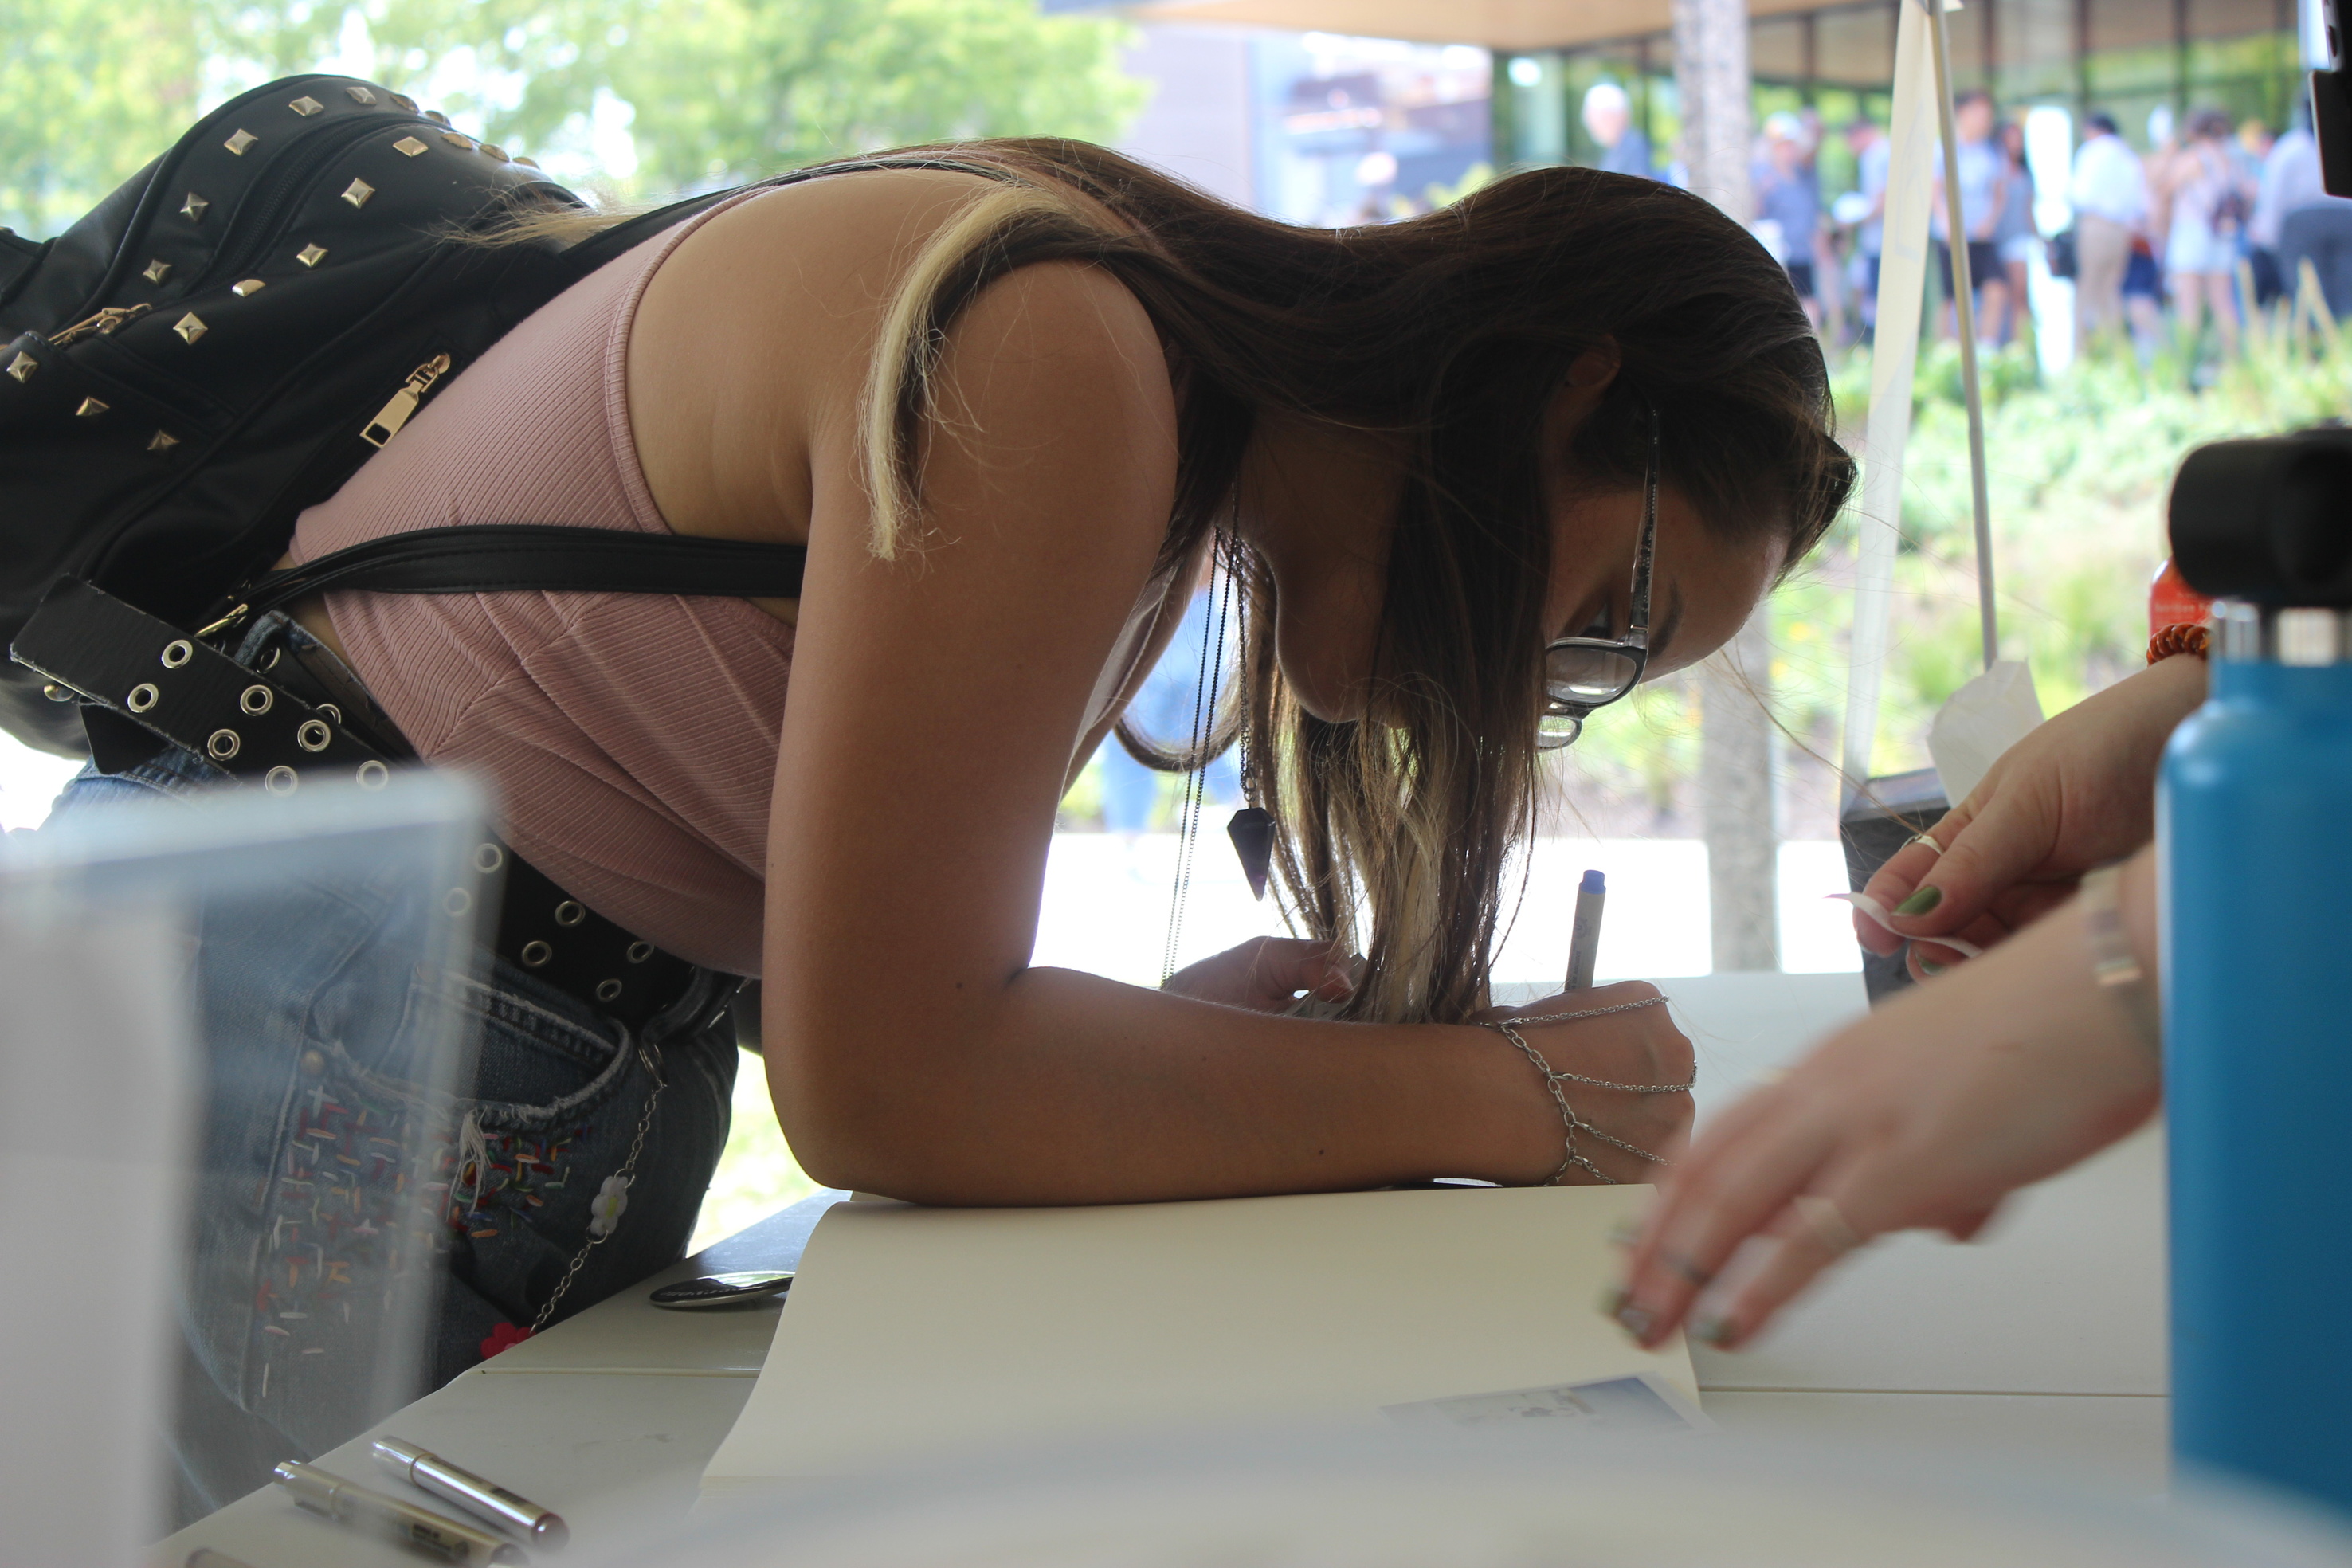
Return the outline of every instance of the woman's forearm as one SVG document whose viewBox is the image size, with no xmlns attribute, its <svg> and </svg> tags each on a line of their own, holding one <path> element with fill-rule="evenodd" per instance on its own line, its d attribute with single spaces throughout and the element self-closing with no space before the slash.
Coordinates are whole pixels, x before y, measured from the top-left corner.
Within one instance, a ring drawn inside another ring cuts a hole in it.
<svg viewBox="0 0 2352 1568">
<path fill-rule="evenodd" d="M 1466 1175 L 1509 1183 L 1540 1180 L 1559 1162 L 1563 1129 L 1535 1073 L 1496 1033 L 1469 1026 L 1339 1025 L 1259 1014 L 1146 990 L 1072 971 L 1035 967 L 1017 974 L 993 997 L 930 1019 L 877 1008 L 862 1025 L 838 1021 L 818 1032 L 770 1013 L 767 1065 L 778 1113 L 802 1166 L 826 1184 L 935 1204 L 1011 1205 L 1144 1201 L 1365 1187 L 1432 1175 Z"/>
</svg>

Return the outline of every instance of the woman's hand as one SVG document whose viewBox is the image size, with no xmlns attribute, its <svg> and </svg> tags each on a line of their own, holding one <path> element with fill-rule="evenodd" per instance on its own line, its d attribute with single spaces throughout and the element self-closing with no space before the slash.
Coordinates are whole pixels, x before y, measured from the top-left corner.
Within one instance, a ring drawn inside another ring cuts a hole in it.
<svg viewBox="0 0 2352 1568">
<path fill-rule="evenodd" d="M 2093 981 L 2080 909 L 2072 905 L 2034 926 L 2035 940 L 2012 943 L 1894 1001 L 1828 1040 L 1783 1079 L 1742 1100 L 1710 1127 L 1673 1173 L 1633 1250 L 1615 1315 L 1643 1344 L 1657 1344 L 1688 1314 L 1694 1337 L 1727 1349 L 1745 1342 L 1821 1270 L 1873 1236 L 1911 1227 L 1942 1228 L 1961 1240 L 1976 1234 L 2009 1193 L 2073 1164 L 2141 1124 L 2158 1102 L 2159 1061 L 2132 1032 L 2121 1007 Z M 2153 973 L 2153 855 L 2143 854 L 2125 870 L 2125 923 Z M 1731 1261 L 1750 1238 L 1761 1238 L 1752 1252 Z"/>
<path fill-rule="evenodd" d="M 1692 1043 L 1675 1027 L 1664 1004 L 1552 1025 L 1527 1021 L 1561 1014 L 1587 1012 L 1659 996 L 1656 986 L 1636 981 L 1550 996 L 1525 1006 L 1493 1008 L 1474 1016 L 1476 1023 L 1509 1021 L 1554 1069 L 1619 1085 L 1687 1085 L 1695 1075 Z M 1569 1080 L 1559 1086 L 1574 1113 L 1606 1136 L 1579 1132 L 1576 1150 L 1620 1183 L 1655 1183 L 1687 1139 L 1694 1104 L 1687 1089 L 1669 1093 L 1631 1092 Z M 1557 1123 L 1559 1112 L 1532 1061 L 1525 1067 L 1530 1100 Z M 1573 1166 L 1562 1179 L 1565 1184 L 1586 1184 L 1597 1178 Z M 1517 1055 L 1516 1047 L 1497 1031 L 1496 1047 Z M 1565 1127 L 1552 1161 L 1565 1152 Z M 1628 1151 L 1618 1144 L 1646 1152 L 1654 1160 Z"/>
<path fill-rule="evenodd" d="M 1930 830 L 1941 852 L 1915 840 L 1887 860 L 1864 890 L 1896 916 L 1893 932 L 1857 912 L 1854 926 L 1864 947 L 1888 955 L 1911 938 L 1913 973 L 1922 977 L 1937 973 L 1961 955 L 1921 939 L 1950 934 L 1989 949 L 2070 898 L 2083 872 L 2136 851 L 2153 837 L 2153 788 L 2162 749 L 2172 730 L 2204 700 L 2204 663 L 2190 656 L 2174 656 L 2084 700 L 2040 726 L 2000 757 L 1968 797 Z"/>
<path fill-rule="evenodd" d="M 1261 1012 L 1285 1013 L 1293 1005 L 1299 991 L 1321 1001 L 1344 1002 L 1353 993 L 1358 964 L 1338 943 L 1261 936 L 1179 970 L 1161 987 L 1167 992 Z"/>
</svg>

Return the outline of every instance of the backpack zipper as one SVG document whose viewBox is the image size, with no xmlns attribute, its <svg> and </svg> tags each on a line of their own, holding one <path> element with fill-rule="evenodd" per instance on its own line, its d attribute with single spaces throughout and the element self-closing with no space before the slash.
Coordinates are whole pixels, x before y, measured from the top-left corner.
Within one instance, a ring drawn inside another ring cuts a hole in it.
<svg viewBox="0 0 2352 1568">
<path fill-rule="evenodd" d="M 403 428 L 432 390 L 436 383 L 450 369 L 452 362 L 450 354 L 443 353 L 415 368 L 402 385 L 361 432 L 361 438 L 380 449 Z"/>
<path fill-rule="evenodd" d="M 52 347 L 61 348 L 68 346 L 87 337 L 110 335 L 122 325 L 148 312 L 152 308 L 150 304 L 142 302 L 127 307 L 109 307 L 58 332 L 47 340 Z"/>
</svg>

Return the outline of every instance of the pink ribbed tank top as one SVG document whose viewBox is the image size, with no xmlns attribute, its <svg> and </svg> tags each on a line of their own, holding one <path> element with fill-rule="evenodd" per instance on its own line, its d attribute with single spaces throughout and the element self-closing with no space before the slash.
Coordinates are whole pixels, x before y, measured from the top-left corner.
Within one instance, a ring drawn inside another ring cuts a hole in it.
<svg viewBox="0 0 2352 1568">
<path fill-rule="evenodd" d="M 357 672 L 425 761 L 474 774 L 493 786 L 508 841 L 573 896 L 630 931 L 695 963 L 750 976 L 759 973 L 768 814 L 793 642 L 792 629 L 746 601 L 652 595 L 519 593 L 467 595 L 328 595 L 328 611 Z M 528 319 L 448 385 L 334 497 L 299 518 L 291 552 L 298 562 L 405 530 L 464 524 L 541 523 L 668 532 L 636 458 L 627 399 L 626 353 L 635 310 L 656 268 L 689 234 L 732 200 L 608 263 Z"/>
</svg>

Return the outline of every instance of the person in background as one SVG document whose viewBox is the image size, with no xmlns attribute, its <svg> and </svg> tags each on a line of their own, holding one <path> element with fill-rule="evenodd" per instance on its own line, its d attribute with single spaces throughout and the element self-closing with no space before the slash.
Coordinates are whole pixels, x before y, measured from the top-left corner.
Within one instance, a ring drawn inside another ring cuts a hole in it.
<svg viewBox="0 0 2352 1568">
<path fill-rule="evenodd" d="M 2221 353 L 2234 354 L 2239 332 L 2234 276 L 2239 237 L 2251 214 L 2252 196 L 2242 183 L 2231 152 L 2232 126 L 2225 111 L 2207 108 L 2191 115 L 2185 142 L 2163 159 L 2156 183 L 2164 239 L 2164 268 L 2168 279 L 2182 342 L 2193 348 L 2200 337 L 2202 315 L 2210 307 Z"/>
<path fill-rule="evenodd" d="M 1891 142 L 1881 127 L 1866 116 L 1859 116 L 1845 128 L 1845 138 L 1856 165 L 1856 189 L 1867 205 L 1855 225 L 1851 281 L 1860 300 L 1860 319 L 1865 342 L 1874 334 L 1877 288 L 1881 268 Z"/>
<path fill-rule="evenodd" d="M 1586 93 L 1581 110 L 1582 124 L 1603 152 L 1594 166 L 1608 172 L 1655 178 L 1649 139 L 1633 123 L 1631 102 L 1622 86 L 1605 79 L 1594 84 Z"/>
<path fill-rule="evenodd" d="M 2009 283 L 1993 238 L 2005 198 L 2007 163 L 1993 138 L 1996 110 L 1991 96 L 1980 89 L 1961 93 L 1955 102 L 1960 208 L 1969 269 L 1977 299 L 1979 338 L 1985 341 L 1988 321 L 1996 321 L 2005 317 Z M 1952 298 L 1955 286 L 1942 160 L 1936 166 L 1930 218 L 1946 298 Z M 1957 332 L 1957 312 L 1948 319 L 1948 330 Z"/>
<path fill-rule="evenodd" d="M 2330 312 L 2340 320 L 2352 309 L 2352 200 L 2328 195 L 2325 186 L 2318 146 L 2306 123 L 2301 121 L 2276 141 L 2264 164 L 2251 228 L 2260 241 L 2264 235 L 2275 248 L 2280 289 L 2291 293 L 2298 289 L 2302 263 L 2310 261 Z"/>
<path fill-rule="evenodd" d="M 2002 124 L 1997 135 L 2005 163 L 2002 204 L 1993 235 L 2007 285 L 2006 312 L 2002 321 L 1988 324 L 1984 334 L 1992 341 L 2005 345 L 2017 337 L 2017 322 L 2029 318 L 2028 307 L 2031 262 L 2042 243 L 2034 214 L 2036 192 L 2025 154 L 2025 132 L 2021 121 L 2011 121 Z"/>
<path fill-rule="evenodd" d="M 1794 115 L 1784 111 L 1769 116 L 1765 126 L 1765 154 L 1753 172 L 1757 237 L 1787 270 L 1809 318 L 1818 329 L 1822 317 L 1816 275 L 1815 241 L 1822 225 L 1819 191 L 1805 164 L 1808 153 L 1802 124 Z"/>
<path fill-rule="evenodd" d="M 2141 163 L 2121 138 L 2116 121 L 2105 111 L 2094 111 L 2086 121 L 2087 136 L 2075 155 L 2068 195 L 2075 215 L 2077 268 L 2075 312 L 2078 352 L 2099 334 L 2117 328 L 2124 321 L 2123 286 L 2132 256 L 2134 237 L 2142 230 L 2148 217 L 2149 190 Z"/>
</svg>

